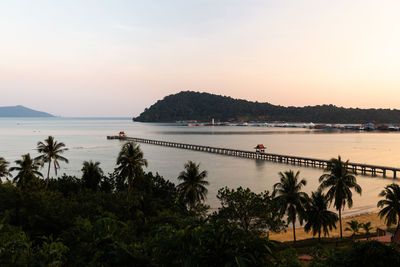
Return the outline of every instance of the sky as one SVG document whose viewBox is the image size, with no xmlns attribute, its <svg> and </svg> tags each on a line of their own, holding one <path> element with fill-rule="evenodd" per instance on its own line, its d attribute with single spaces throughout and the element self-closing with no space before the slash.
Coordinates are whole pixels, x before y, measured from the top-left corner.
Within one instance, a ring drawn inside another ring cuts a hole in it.
<svg viewBox="0 0 400 267">
<path fill-rule="evenodd" d="M 342 0 L 261 0 L 145 0 L 141 1 L 127 0 L 74 0 L 56 1 L 50 0 L 12 1 L 0 0 L 0 106 L 22 105 L 64 117 L 130 117 L 139 115 L 144 109 L 165 96 L 184 90 L 200 91 L 286 106 L 298 106 L 326 104 L 348 107 L 400 108 L 400 1 Z"/>
</svg>

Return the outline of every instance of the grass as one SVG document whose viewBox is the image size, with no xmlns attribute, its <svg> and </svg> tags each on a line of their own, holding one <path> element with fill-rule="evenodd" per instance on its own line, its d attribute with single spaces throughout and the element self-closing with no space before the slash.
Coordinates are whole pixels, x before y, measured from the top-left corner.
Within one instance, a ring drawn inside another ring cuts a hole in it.
<svg viewBox="0 0 400 267">
<path fill-rule="evenodd" d="M 358 235 L 354 237 L 349 236 L 342 238 L 336 237 L 332 237 L 322 238 L 319 242 L 318 238 L 314 238 L 299 240 L 295 243 L 292 241 L 287 241 L 279 243 L 279 249 L 283 250 L 291 248 L 294 248 L 299 255 L 306 254 L 312 254 L 316 247 L 319 247 L 325 249 L 341 248 L 346 247 L 352 243 L 357 240 L 364 239 L 370 237 L 376 236 L 376 233 L 371 233 L 370 235 L 362 234 Z"/>
</svg>

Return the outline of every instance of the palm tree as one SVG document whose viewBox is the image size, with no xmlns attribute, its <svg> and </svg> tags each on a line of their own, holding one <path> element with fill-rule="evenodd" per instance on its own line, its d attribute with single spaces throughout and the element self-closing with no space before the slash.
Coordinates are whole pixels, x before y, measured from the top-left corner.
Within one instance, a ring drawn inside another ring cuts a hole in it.
<svg viewBox="0 0 400 267">
<path fill-rule="evenodd" d="M 140 148 L 140 146 L 133 142 L 126 142 L 122 147 L 117 159 L 117 170 L 122 179 L 127 180 L 128 186 L 128 193 L 129 193 L 134 179 L 138 177 L 143 174 L 143 166 L 148 166 L 147 160 L 143 158 L 143 153 Z"/>
<path fill-rule="evenodd" d="M 389 227 L 393 224 L 397 224 L 397 230 L 400 230 L 400 186 L 394 183 L 393 184 L 387 185 L 383 191 L 379 195 L 380 197 L 384 197 L 386 198 L 381 200 L 376 204 L 381 209 L 379 213 L 380 218 L 385 217 L 385 221 L 387 226 Z"/>
<path fill-rule="evenodd" d="M 325 236 L 329 235 L 329 233 L 333 228 L 336 229 L 336 223 L 338 220 L 337 214 L 333 212 L 328 210 L 328 206 L 329 202 L 328 198 L 323 194 L 321 190 L 312 193 L 311 199 L 306 207 L 306 219 L 307 223 L 305 224 L 304 229 L 308 234 L 312 229 L 314 237 L 317 233 L 319 242 L 321 238 L 321 232 L 322 230 Z"/>
<path fill-rule="evenodd" d="M 10 168 L 10 171 L 18 171 L 18 174 L 14 177 L 13 182 L 16 182 L 18 186 L 19 185 L 23 185 L 33 180 L 38 178 L 39 176 L 42 177 L 43 175 L 38 171 L 41 166 L 40 162 L 36 160 L 31 158 L 29 152 L 28 154 L 22 155 L 22 159 L 20 160 L 16 160 L 15 162 L 18 166 Z"/>
<path fill-rule="evenodd" d="M 81 169 L 83 173 L 82 178 L 83 183 L 85 187 L 94 190 L 97 188 L 100 182 L 103 175 L 103 172 L 99 165 L 100 165 L 100 162 L 93 162 L 91 159 L 89 162 L 84 160 L 82 169 Z"/>
<path fill-rule="evenodd" d="M 205 200 L 208 192 L 206 186 L 210 184 L 205 179 L 208 173 L 205 170 L 200 172 L 200 164 L 197 164 L 189 160 L 184 166 L 185 170 L 181 172 L 177 179 L 182 182 L 177 186 L 179 193 L 181 199 L 188 205 L 190 210 L 192 210 L 199 203 Z"/>
<path fill-rule="evenodd" d="M 345 231 L 351 231 L 352 233 L 353 238 L 355 235 L 359 233 L 359 231 L 362 226 L 363 225 L 356 220 L 352 220 L 349 222 L 347 222 L 348 227 L 345 228 Z"/>
<path fill-rule="evenodd" d="M 365 223 L 361 223 L 361 227 L 365 232 L 367 236 L 367 241 L 369 238 L 370 232 L 372 229 L 371 222 L 367 222 Z"/>
<path fill-rule="evenodd" d="M 296 242 L 295 227 L 296 219 L 298 215 L 300 223 L 301 225 L 303 222 L 305 206 L 308 201 L 308 195 L 300 190 L 308 183 L 303 179 L 299 181 L 299 170 L 295 175 L 292 169 L 283 173 L 281 172 L 279 173 L 280 177 L 280 182 L 274 185 L 274 195 L 277 195 L 276 199 L 280 203 L 281 207 L 281 214 L 287 213 L 288 224 L 291 222 L 293 226 L 293 232 L 294 242 Z"/>
<path fill-rule="evenodd" d="M 343 238 L 342 227 L 342 220 L 341 213 L 347 204 L 348 208 L 351 208 L 353 204 L 351 188 L 357 193 L 361 195 L 362 190 L 360 186 L 357 184 L 356 177 L 349 172 L 347 168 L 348 162 L 349 161 L 343 162 L 339 155 L 337 159 L 333 158 L 330 160 L 324 174 L 319 178 L 320 186 L 320 190 L 328 189 L 326 194 L 330 202 L 330 203 L 334 202 L 334 207 L 338 210 L 339 214 L 340 232 L 340 237 Z"/>
<path fill-rule="evenodd" d="M 63 161 L 67 163 L 68 163 L 68 159 L 60 155 L 61 154 L 68 150 L 68 148 L 65 148 L 65 144 L 61 142 L 59 143 L 55 141 L 53 136 L 49 136 L 48 138 L 43 141 L 45 142 L 38 142 L 37 145 L 37 151 L 42 154 L 35 158 L 36 160 L 40 160 L 44 166 L 44 163 L 48 163 L 48 167 L 46 183 L 46 188 L 48 187 L 48 183 L 49 179 L 51 164 L 53 160 L 54 166 L 54 170 L 57 177 L 57 171 L 60 167 L 59 165 L 59 161 Z"/>
<path fill-rule="evenodd" d="M 0 184 L 1 182 L 1 178 L 5 177 L 6 178 L 10 176 L 11 176 L 11 175 L 8 168 L 9 164 L 9 162 L 8 162 L 2 157 L 0 157 Z"/>
</svg>

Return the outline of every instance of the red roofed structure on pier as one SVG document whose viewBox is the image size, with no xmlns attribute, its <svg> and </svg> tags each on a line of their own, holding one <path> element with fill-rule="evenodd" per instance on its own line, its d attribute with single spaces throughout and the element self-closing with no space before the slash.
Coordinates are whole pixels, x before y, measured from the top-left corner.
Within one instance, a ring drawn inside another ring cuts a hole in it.
<svg viewBox="0 0 400 267">
<path fill-rule="evenodd" d="M 260 153 L 264 153 L 266 148 L 263 144 L 259 144 L 253 149 L 256 149 L 256 152 Z"/>
</svg>

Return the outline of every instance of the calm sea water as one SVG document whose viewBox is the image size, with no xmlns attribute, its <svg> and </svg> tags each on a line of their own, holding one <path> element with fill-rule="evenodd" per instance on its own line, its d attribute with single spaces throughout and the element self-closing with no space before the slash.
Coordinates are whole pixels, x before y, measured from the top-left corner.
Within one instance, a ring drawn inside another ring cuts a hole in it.
<svg viewBox="0 0 400 267">
<path fill-rule="evenodd" d="M 107 173 L 113 171 L 117 155 L 122 144 L 119 140 L 106 140 L 106 135 L 114 135 L 123 130 L 130 136 L 197 144 L 251 150 L 257 143 L 264 143 L 268 152 L 328 159 L 339 155 L 354 162 L 400 167 L 400 133 L 323 133 L 311 130 L 251 127 L 190 127 L 162 124 L 135 123 L 128 119 L 68 119 L 60 118 L 30 119 L 0 118 L 0 155 L 12 162 L 27 152 L 36 155 L 35 147 L 38 141 L 44 140 L 49 134 L 55 136 L 56 140 L 64 142 L 69 149 L 64 155 L 70 160 L 70 164 L 61 164 L 60 172 L 80 176 L 82 163 L 85 160 L 100 161 L 102 169 Z M 301 171 L 301 177 L 308 181 L 305 191 L 309 193 L 318 187 L 318 180 L 323 170 L 247 159 L 238 158 L 143 144 L 140 145 L 149 164 L 147 171 L 156 172 L 173 182 L 177 182 L 176 178 L 188 159 L 201 163 L 201 168 L 208 171 L 209 188 L 208 203 L 214 208 L 219 205 L 216 196 L 218 189 L 227 186 L 233 188 L 240 186 L 248 187 L 257 192 L 270 190 L 279 179 L 278 172 L 291 169 Z M 363 195 L 354 197 L 354 207 L 350 210 L 346 209 L 343 215 L 348 216 L 377 210 L 376 204 L 379 199 L 378 195 L 385 185 L 392 183 L 394 179 L 358 176 L 358 181 L 363 189 Z"/>
</svg>

